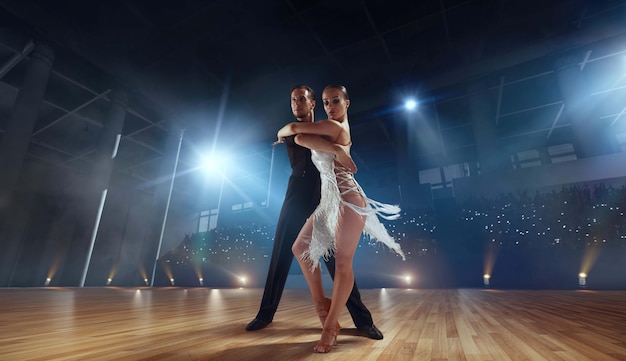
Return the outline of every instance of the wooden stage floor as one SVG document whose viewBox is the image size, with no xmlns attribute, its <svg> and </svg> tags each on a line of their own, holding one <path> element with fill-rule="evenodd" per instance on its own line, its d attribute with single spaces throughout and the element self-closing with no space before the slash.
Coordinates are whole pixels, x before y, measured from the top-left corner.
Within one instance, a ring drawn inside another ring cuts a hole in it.
<svg viewBox="0 0 626 361">
<path fill-rule="evenodd" d="M 373 313 L 375 323 L 386 336 L 382 341 L 371 340 L 357 333 L 346 310 L 339 321 L 345 327 L 340 333 L 337 346 L 328 354 L 313 354 L 312 350 L 321 332 L 318 320 L 312 308 L 309 293 L 304 289 L 286 289 L 273 324 L 262 330 L 248 333 L 243 327 L 255 316 L 262 294 L 262 289 L 172 288 L 0 288 L 0 361 L 53 360 L 342 360 L 442 360 L 591 360 L 595 361 L 626 360 L 626 291 L 532 291 L 465 289 L 430 290 L 402 289 L 362 289 L 363 300 Z"/>
</svg>

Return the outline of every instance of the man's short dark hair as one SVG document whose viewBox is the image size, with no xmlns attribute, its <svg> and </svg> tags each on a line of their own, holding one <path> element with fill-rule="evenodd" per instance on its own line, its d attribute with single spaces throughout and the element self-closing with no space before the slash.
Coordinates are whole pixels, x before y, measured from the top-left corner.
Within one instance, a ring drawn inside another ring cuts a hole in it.
<svg viewBox="0 0 626 361">
<path fill-rule="evenodd" d="M 316 101 L 315 94 L 314 90 L 310 87 L 306 85 L 296 85 L 292 87 L 290 91 L 290 96 L 292 92 L 297 89 L 303 89 L 308 91 L 309 93 L 309 99 L 312 101 Z"/>
</svg>

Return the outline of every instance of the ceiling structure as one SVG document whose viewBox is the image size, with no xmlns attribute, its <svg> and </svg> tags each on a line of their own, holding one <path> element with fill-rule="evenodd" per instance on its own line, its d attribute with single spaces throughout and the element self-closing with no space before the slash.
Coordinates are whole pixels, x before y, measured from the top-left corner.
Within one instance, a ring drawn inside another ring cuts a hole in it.
<svg viewBox="0 0 626 361">
<path fill-rule="evenodd" d="M 157 177 L 167 135 L 185 128 L 185 144 L 181 158 L 181 172 L 193 167 L 195 155 L 209 148 L 228 150 L 253 159 L 253 175 L 266 171 L 276 130 L 291 119 L 287 92 L 293 84 L 308 84 L 319 90 L 331 83 L 346 84 L 351 95 L 350 118 L 352 122 L 355 156 L 361 169 L 377 169 L 394 160 L 396 122 L 403 117 L 400 107 L 405 96 L 416 95 L 429 109 L 429 120 L 436 129 L 436 140 L 422 151 L 423 168 L 470 160 L 476 146 L 468 111 L 467 91 L 475 81 L 486 85 L 498 106 L 493 118 L 503 143 L 537 144 L 537 139 L 556 145 L 571 142 L 568 119 L 561 117 L 563 100 L 557 89 L 554 62 L 563 55 L 577 56 L 589 77 L 600 79 L 590 91 L 610 97 L 594 116 L 610 121 L 616 128 L 626 121 L 626 80 L 626 0 L 485 1 L 473 0 L 384 1 L 273 0 L 269 1 L 219 0 L 143 1 L 137 0 L 90 1 L 0 0 L 0 60 L 0 133 L 2 137 L 33 47 L 43 41 L 56 53 L 52 72 L 28 153 L 29 159 L 84 170 L 93 159 L 98 136 L 107 112 L 111 92 L 122 88 L 131 96 L 115 171 L 149 182 Z M 318 104 L 316 118 L 323 119 L 323 108 Z"/>
</svg>

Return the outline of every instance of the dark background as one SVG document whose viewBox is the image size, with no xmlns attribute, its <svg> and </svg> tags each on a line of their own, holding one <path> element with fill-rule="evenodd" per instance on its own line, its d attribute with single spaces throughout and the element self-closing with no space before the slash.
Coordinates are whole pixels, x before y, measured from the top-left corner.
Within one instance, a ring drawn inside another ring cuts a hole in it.
<svg viewBox="0 0 626 361">
<path fill-rule="evenodd" d="M 250 282 L 262 286 L 268 261 L 266 255 L 289 172 L 283 148 L 271 148 L 277 128 L 292 120 L 288 100 L 290 86 L 304 82 L 318 91 L 332 83 L 346 84 L 351 96 L 350 119 L 359 181 L 371 198 L 399 204 L 408 212 L 402 222 L 429 213 L 436 228 L 431 239 L 412 229 L 429 246 L 422 257 L 403 264 L 397 258 L 377 257 L 366 243 L 356 258 L 357 276 L 373 287 L 399 284 L 389 275 L 411 270 L 424 287 L 481 286 L 489 234 L 470 235 L 457 223 L 469 197 L 486 197 L 497 210 L 506 206 L 499 195 L 524 191 L 545 193 L 569 185 L 610 184 L 620 189 L 626 173 L 626 2 L 614 0 L 498 1 L 302 1 L 288 0 L 266 1 L 0 1 L 0 236 L 1 286 L 41 286 L 48 277 L 51 285 L 78 286 L 87 259 L 91 260 L 85 284 L 138 285 L 151 275 L 154 259 L 180 247 L 186 235 L 196 235 L 202 211 L 220 208 L 220 227 L 238 226 L 267 231 L 264 240 L 250 246 L 260 255 L 251 268 L 260 275 Z M 494 266 L 493 287 L 577 287 L 577 276 L 586 246 L 597 246 L 592 235 L 580 242 L 573 234 L 574 250 L 525 248 L 514 250 L 503 247 Z M 623 270 L 620 219 L 602 220 L 617 238 L 598 257 L 589 279 L 589 286 L 624 288 Z M 229 156 L 227 173 L 203 173 L 198 167 L 205 155 L 213 152 Z M 40 100 L 20 109 L 20 95 L 34 98 L 27 74 L 40 63 L 34 82 L 44 90 Z M 122 110 L 120 143 L 114 162 L 107 158 L 114 144 L 112 109 Z M 89 251 L 102 188 L 108 190 L 91 257 Z M 232 261 L 214 283 L 229 285 L 243 261 Z M 402 106 L 407 97 L 417 98 L 420 108 L 410 114 Z M 591 196 L 585 206 L 575 212 L 590 212 L 603 202 Z M 422 248 L 410 233 L 402 246 Z M 387 277 L 370 274 L 375 263 L 388 272 Z M 251 204 L 250 210 L 233 212 L 232 205 Z M 323 108 L 318 104 L 316 119 L 324 119 Z M 157 275 L 166 279 L 165 267 L 159 265 Z M 588 226 L 584 216 L 574 228 Z M 167 218 L 160 247 L 159 243 L 165 213 Z M 224 242 L 234 237 L 221 234 Z"/>
</svg>

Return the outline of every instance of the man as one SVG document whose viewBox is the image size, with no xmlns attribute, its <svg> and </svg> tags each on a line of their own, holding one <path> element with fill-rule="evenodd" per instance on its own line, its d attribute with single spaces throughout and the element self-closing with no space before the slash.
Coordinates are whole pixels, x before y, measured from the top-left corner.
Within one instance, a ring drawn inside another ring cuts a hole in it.
<svg viewBox="0 0 626 361">
<path fill-rule="evenodd" d="M 291 247 L 299 232 L 306 220 L 313 212 L 319 203 L 320 197 L 320 175 L 311 160 L 310 150 L 296 144 L 292 135 L 285 140 L 292 169 L 284 201 L 277 224 L 271 260 L 263 296 L 258 314 L 246 327 L 247 332 L 261 329 L 271 323 L 279 303 L 293 258 Z M 368 337 L 379 340 L 383 338 L 382 334 L 373 323 L 371 313 L 362 302 L 356 281 L 346 305 L 356 327 Z M 298 121 L 305 122 L 314 122 L 314 110 L 316 102 L 314 92 L 309 86 L 299 85 L 291 88 L 291 106 L 293 114 Z M 356 171 L 356 167 L 343 148 L 333 143 L 320 139 L 329 152 L 335 153 L 342 164 L 351 170 Z M 330 275 L 334 280 L 335 268 L 335 260 L 332 256 L 326 263 Z"/>
</svg>

